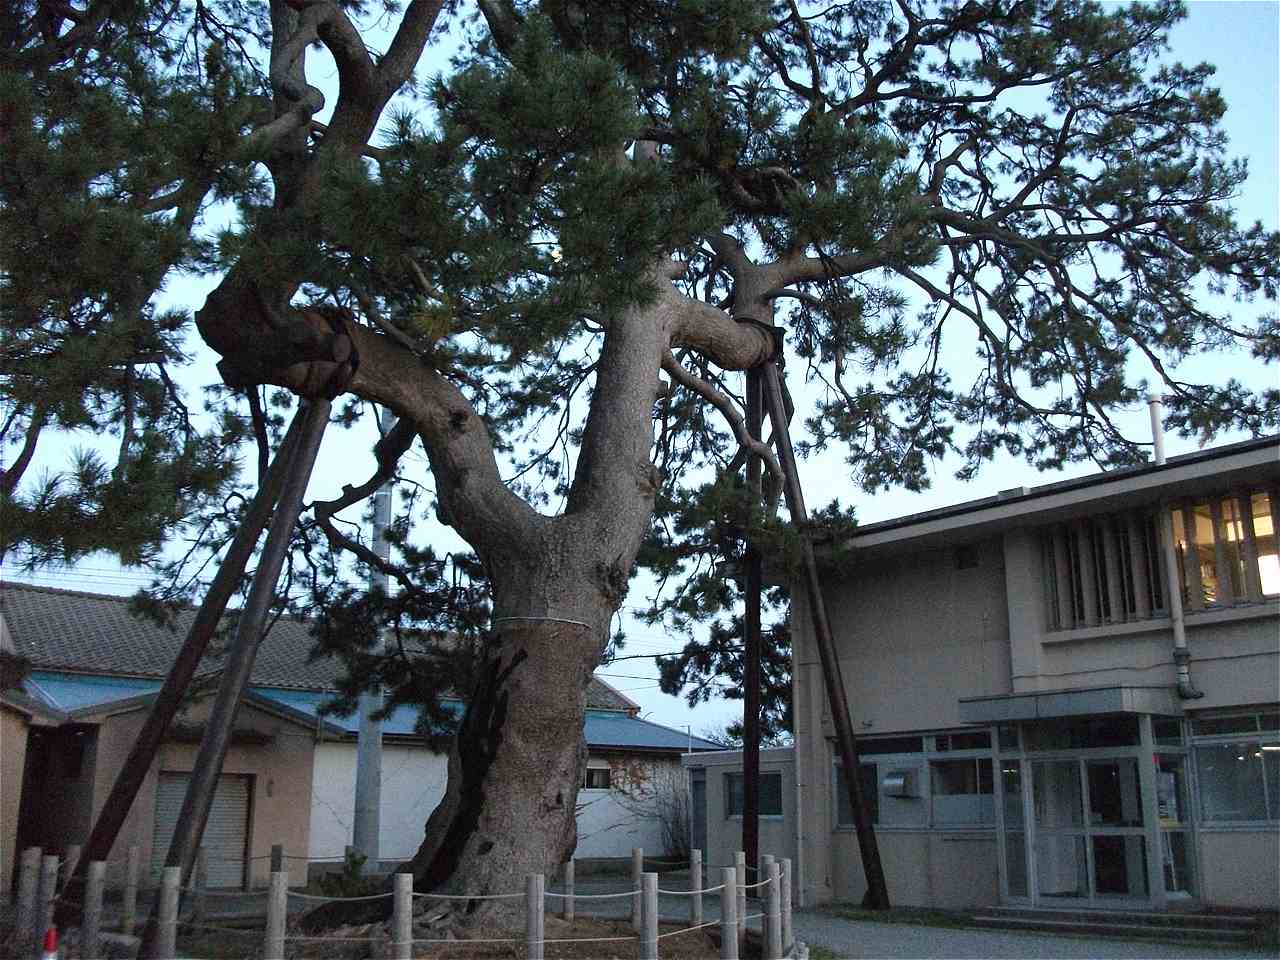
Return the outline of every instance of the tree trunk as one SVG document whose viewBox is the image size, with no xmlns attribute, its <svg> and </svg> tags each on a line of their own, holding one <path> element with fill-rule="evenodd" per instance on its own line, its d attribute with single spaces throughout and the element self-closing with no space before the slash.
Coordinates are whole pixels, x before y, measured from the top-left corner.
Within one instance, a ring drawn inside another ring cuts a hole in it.
<svg viewBox="0 0 1280 960">
<path fill-rule="evenodd" d="M 549 873 L 571 856 L 577 842 L 576 799 L 587 754 L 583 734 L 587 685 L 602 653 L 603 633 L 586 624 L 552 620 L 509 620 L 498 623 L 498 647 L 475 685 L 449 759 L 448 792 L 427 823 L 426 838 L 412 862 L 417 890 L 482 895 L 520 892 L 517 882 L 529 873 Z M 519 900 L 485 901 L 467 901 L 457 909 L 464 915 L 482 912 L 491 921 L 515 920 L 525 909 Z"/>
</svg>

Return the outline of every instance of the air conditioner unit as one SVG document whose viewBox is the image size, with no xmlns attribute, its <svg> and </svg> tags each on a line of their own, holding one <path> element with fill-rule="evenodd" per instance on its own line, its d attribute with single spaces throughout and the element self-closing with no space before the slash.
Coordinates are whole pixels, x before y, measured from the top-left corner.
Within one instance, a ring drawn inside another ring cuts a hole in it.
<svg viewBox="0 0 1280 960">
<path fill-rule="evenodd" d="M 900 769 L 887 772 L 882 779 L 881 787 L 887 796 L 894 797 L 914 798 L 919 796 L 916 769 Z"/>
</svg>

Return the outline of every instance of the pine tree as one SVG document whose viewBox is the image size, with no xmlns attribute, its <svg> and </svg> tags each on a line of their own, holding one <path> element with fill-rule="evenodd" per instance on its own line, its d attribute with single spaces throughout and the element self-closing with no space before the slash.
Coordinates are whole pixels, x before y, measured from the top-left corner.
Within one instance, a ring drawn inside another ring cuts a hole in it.
<svg viewBox="0 0 1280 960">
<path fill-rule="evenodd" d="M 972 0 L 960 6 L 913 1 L 819 6 L 667 0 L 532 3 L 480 0 L 450 74 L 417 85 L 411 76 L 428 38 L 454 7 L 412 0 L 379 56 L 361 31 L 362 3 L 272 2 L 264 93 L 230 98 L 254 109 L 219 170 L 240 171 L 239 220 L 209 255 L 226 272 L 195 318 L 228 386 L 253 392 L 267 383 L 300 397 L 342 394 L 393 409 L 401 423 L 380 445 L 378 473 L 342 499 L 358 503 L 421 441 L 430 467 L 433 510 L 472 546 L 489 628 L 459 680 L 471 686 L 449 759 L 449 785 L 413 864 L 418 889 L 481 894 L 516 889 L 521 874 L 547 871 L 572 851 L 585 689 L 638 561 L 672 578 L 690 574 L 695 556 L 730 555 L 744 530 L 764 531 L 777 514 L 778 458 L 746 435 L 735 374 L 773 359 L 780 342 L 825 386 L 825 400 L 804 419 L 810 449 L 844 448 L 851 476 L 866 489 L 924 486 L 932 459 L 959 453 L 967 476 L 1002 451 L 1047 468 L 1085 459 L 1114 467 L 1144 456 L 1114 417 L 1150 388 L 1166 392 L 1174 426 L 1186 434 L 1273 429 L 1280 415 L 1280 390 L 1183 382 L 1175 364 L 1193 353 L 1237 349 L 1269 362 L 1280 355 L 1277 321 L 1252 302 L 1276 297 L 1280 236 L 1236 224 L 1228 204 L 1246 169 L 1227 156 L 1210 68 L 1164 63 L 1164 37 L 1184 12 L 1172 1 L 1122 7 L 1067 0 Z M 407 554 L 391 572 L 408 588 L 404 604 L 335 593 L 334 622 L 365 604 L 425 642 L 447 632 L 452 584 L 440 557 Z M 325 96 L 307 81 L 310 50 L 318 42 L 337 62 L 338 90 L 330 122 L 315 122 Z M 765 502 L 744 508 L 733 484 L 747 447 L 766 463 Z M 367 563 L 378 562 L 324 519 L 329 504 L 307 530 Z M 958 365 L 941 345 L 967 336 L 978 362 Z M 474 923 L 487 912 L 445 909 L 443 922 Z M 356 662 L 357 672 L 392 680 L 379 665 Z M 266 170 L 260 189 L 248 189 L 248 170 Z"/>
</svg>

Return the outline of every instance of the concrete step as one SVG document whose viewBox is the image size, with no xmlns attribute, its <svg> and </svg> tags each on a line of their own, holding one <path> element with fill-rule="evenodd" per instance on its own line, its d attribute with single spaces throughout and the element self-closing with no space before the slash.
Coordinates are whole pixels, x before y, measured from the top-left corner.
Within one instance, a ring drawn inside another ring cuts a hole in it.
<svg viewBox="0 0 1280 960">
<path fill-rule="evenodd" d="M 1253 934 L 1253 928 L 1237 929 L 1185 924 L 1180 926 L 1142 923 L 1126 923 L 1113 920 L 1096 919 L 1090 920 L 1056 920 L 1044 918 L 1019 918 L 1007 916 L 978 915 L 972 918 L 973 925 L 984 928 L 1055 933 L 1142 940 L 1167 940 L 1229 946 L 1247 942 Z"/>
<path fill-rule="evenodd" d="M 1256 930 L 1260 921 L 1257 916 L 1244 913 L 1229 913 L 1201 910 L 1180 912 L 1176 911 L 1163 912 L 1132 910 L 1084 909 L 1009 907 L 990 907 L 983 910 L 985 916 L 1084 922 L 1116 922 L 1128 924 L 1181 928 L 1187 926 L 1231 930 Z"/>
</svg>

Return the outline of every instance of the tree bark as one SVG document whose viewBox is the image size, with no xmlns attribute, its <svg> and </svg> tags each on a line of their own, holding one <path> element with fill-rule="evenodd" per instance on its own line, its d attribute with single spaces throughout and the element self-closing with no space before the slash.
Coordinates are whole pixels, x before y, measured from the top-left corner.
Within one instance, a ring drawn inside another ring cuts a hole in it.
<svg viewBox="0 0 1280 960">
<path fill-rule="evenodd" d="M 570 857 L 576 845 L 576 798 L 587 756 L 583 733 L 587 686 L 603 650 L 605 636 L 595 627 L 581 623 L 538 618 L 498 621 L 497 648 L 473 689 L 450 756 L 447 793 L 429 819 L 424 840 L 412 863 L 417 889 L 444 893 L 482 895 L 518 892 L 517 880 L 529 873 L 545 873 Z M 466 917 L 482 909 L 488 922 L 514 924 L 525 910 L 521 900 L 476 901 L 453 904 L 450 912 Z"/>
</svg>

